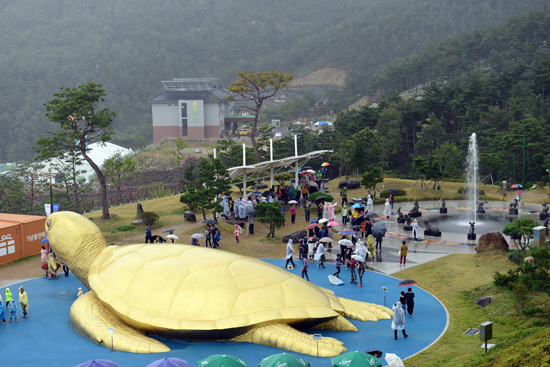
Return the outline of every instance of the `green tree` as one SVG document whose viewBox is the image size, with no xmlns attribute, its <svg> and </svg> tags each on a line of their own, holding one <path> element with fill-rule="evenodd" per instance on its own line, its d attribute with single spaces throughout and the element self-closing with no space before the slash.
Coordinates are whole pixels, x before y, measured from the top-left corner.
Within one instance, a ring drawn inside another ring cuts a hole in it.
<svg viewBox="0 0 550 367">
<path fill-rule="evenodd" d="M 48 185 L 48 181 L 42 175 L 45 165 L 41 163 L 33 162 L 26 162 L 18 165 L 12 174 L 22 182 L 29 204 L 28 211 L 29 214 L 34 214 L 34 206 L 37 195 L 38 196 L 45 192 Z"/>
<path fill-rule="evenodd" d="M 12 175 L 0 175 L 0 211 L 6 213 L 12 213 L 16 214 L 24 212 L 24 206 L 26 201 L 23 182 L 16 177 Z"/>
<path fill-rule="evenodd" d="M 366 172 L 362 174 L 362 178 L 361 183 L 365 188 L 368 192 L 370 194 L 372 190 L 373 200 L 374 200 L 376 196 L 376 189 L 377 191 L 376 185 L 383 182 L 384 178 L 382 173 L 380 167 L 376 166 L 369 166 Z"/>
<path fill-rule="evenodd" d="M 389 155 L 396 153 L 398 144 L 401 142 L 401 126 L 403 119 L 401 112 L 391 106 L 381 112 L 378 118 L 378 122 L 376 129 L 378 140 L 378 144 L 381 168 L 382 171 L 387 165 Z"/>
<path fill-rule="evenodd" d="M 104 171 L 105 176 L 112 184 L 115 187 L 117 195 L 117 200 L 119 200 L 119 204 L 122 204 L 121 197 L 121 190 L 123 185 L 127 180 L 131 178 L 136 168 L 136 163 L 130 155 L 123 157 L 121 153 L 118 152 L 106 160 L 104 162 L 102 167 Z"/>
<path fill-rule="evenodd" d="M 423 125 L 421 134 L 419 139 L 416 145 L 416 152 L 426 157 L 432 154 L 438 148 L 447 140 L 444 129 L 440 120 L 436 118 L 433 112 L 428 119 L 428 123 Z"/>
<path fill-rule="evenodd" d="M 107 197 L 106 179 L 98 165 L 90 158 L 88 144 L 96 142 L 104 143 L 112 139 L 114 133 L 112 123 L 116 113 L 106 108 L 99 109 L 98 104 L 104 101 L 105 92 L 98 83 L 92 82 L 75 87 L 61 87 L 61 92 L 55 93 L 55 98 L 43 104 L 48 112 L 44 115 L 52 122 L 58 125 L 60 129 L 48 132 L 53 136 L 37 139 L 35 148 L 43 158 L 52 158 L 61 156 L 76 146 L 79 150 L 81 155 L 85 159 L 95 172 L 99 182 L 102 212 L 102 219 L 110 219 Z"/>
<path fill-rule="evenodd" d="M 274 176 L 274 179 L 280 184 L 278 185 L 284 186 L 288 180 L 289 181 L 292 177 L 293 179 L 293 175 L 289 173 L 282 173 Z"/>
<path fill-rule="evenodd" d="M 211 160 L 205 158 L 201 158 L 198 163 L 199 171 L 197 177 L 197 187 L 196 192 L 198 195 L 198 199 L 196 202 L 196 208 L 201 207 L 203 216 L 206 221 L 206 210 L 215 209 L 215 213 L 221 211 L 219 203 L 221 196 L 229 196 L 231 193 L 231 185 L 227 170 L 219 158 Z"/>
<path fill-rule="evenodd" d="M 540 223 L 526 216 L 515 219 L 515 220 L 511 222 L 506 224 L 503 229 L 503 233 L 510 236 L 515 235 L 513 236 L 518 238 L 513 241 L 517 243 L 522 250 L 526 250 L 529 242 L 529 239 L 533 237 L 533 228 L 539 226 Z"/>
<path fill-rule="evenodd" d="M 255 135 L 258 130 L 257 126 L 262 106 L 265 100 L 272 98 L 282 91 L 289 90 L 289 85 L 295 74 L 285 74 L 282 72 L 273 71 L 267 72 L 254 72 L 250 70 L 245 72 L 241 70 L 238 74 L 240 79 L 228 87 L 228 90 L 234 94 L 227 97 L 228 100 L 235 100 L 237 94 L 242 99 L 253 102 L 253 106 L 242 106 L 254 113 L 254 120 L 251 127 L 251 132 L 250 136 L 253 148 L 257 161 L 261 163 L 262 159 L 255 139 Z"/>
<path fill-rule="evenodd" d="M 184 204 L 188 207 L 190 211 L 194 211 L 197 207 L 197 205 L 200 201 L 201 199 L 199 195 L 194 188 L 189 188 L 188 191 L 180 196 L 180 202 Z"/>
<path fill-rule="evenodd" d="M 283 215 L 281 211 L 281 204 L 276 201 L 274 202 L 262 202 L 256 205 L 254 208 L 256 214 L 255 216 L 255 220 L 263 224 L 267 227 L 269 227 L 269 231 L 267 237 L 274 237 L 275 228 L 281 228 L 281 223 L 285 221 L 285 217 Z"/>
<path fill-rule="evenodd" d="M 165 154 L 165 158 L 167 159 L 169 168 L 174 170 L 178 170 L 181 166 L 185 158 L 184 150 L 187 146 L 184 139 L 178 138 L 174 140 L 167 140 L 163 142 L 162 147 L 167 154 Z"/>
</svg>

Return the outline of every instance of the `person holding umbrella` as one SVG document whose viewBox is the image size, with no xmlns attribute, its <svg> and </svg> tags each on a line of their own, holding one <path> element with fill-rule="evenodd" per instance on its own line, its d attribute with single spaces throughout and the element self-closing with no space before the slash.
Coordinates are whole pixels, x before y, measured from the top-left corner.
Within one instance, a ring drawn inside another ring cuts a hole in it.
<svg viewBox="0 0 550 367">
<path fill-rule="evenodd" d="M 242 232 L 242 228 L 239 225 L 235 224 L 234 227 L 234 233 L 236 241 L 236 243 L 239 243 L 239 236 Z"/>
<path fill-rule="evenodd" d="M 211 231 L 210 226 L 208 223 L 205 232 L 205 239 L 206 237 L 205 243 L 205 247 L 212 247 L 211 236 Z"/>
<path fill-rule="evenodd" d="M 292 224 L 295 223 L 296 213 L 296 209 L 295 204 L 292 204 L 290 209 L 291 217 L 291 222 Z"/>
<path fill-rule="evenodd" d="M 400 266 L 401 264 L 405 265 L 406 264 L 406 260 L 408 247 L 406 244 L 405 240 L 403 240 L 400 249 L 399 253 L 400 255 Z"/>
</svg>

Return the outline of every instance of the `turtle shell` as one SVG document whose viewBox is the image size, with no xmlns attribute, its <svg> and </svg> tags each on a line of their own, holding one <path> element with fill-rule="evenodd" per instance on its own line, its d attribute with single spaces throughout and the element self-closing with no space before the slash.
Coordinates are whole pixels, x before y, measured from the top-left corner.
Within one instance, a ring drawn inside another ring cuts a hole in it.
<svg viewBox="0 0 550 367">
<path fill-rule="evenodd" d="M 90 286 L 107 309 L 131 326 L 148 333 L 164 336 L 191 339 L 228 339 L 241 334 L 254 327 L 277 323 L 286 323 L 298 328 L 307 328 L 336 317 L 345 310 L 336 296 L 280 268 L 260 260 L 224 251 L 179 244 L 143 244 L 106 247 L 92 263 L 88 277 Z"/>
</svg>

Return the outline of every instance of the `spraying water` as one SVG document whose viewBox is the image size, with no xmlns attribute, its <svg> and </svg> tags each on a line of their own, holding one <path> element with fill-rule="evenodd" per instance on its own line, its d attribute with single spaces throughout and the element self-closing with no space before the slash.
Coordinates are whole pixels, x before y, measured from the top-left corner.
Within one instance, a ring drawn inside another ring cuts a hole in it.
<svg viewBox="0 0 550 367">
<path fill-rule="evenodd" d="M 475 132 L 470 136 L 469 141 L 468 154 L 466 160 L 466 181 L 468 188 L 467 192 L 468 202 L 469 206 L 472 208 L 468 215 L 468 221 L 476 221 L 477 197 L 478 167 L 478 153 L 476 136 Z"/>
</svg>

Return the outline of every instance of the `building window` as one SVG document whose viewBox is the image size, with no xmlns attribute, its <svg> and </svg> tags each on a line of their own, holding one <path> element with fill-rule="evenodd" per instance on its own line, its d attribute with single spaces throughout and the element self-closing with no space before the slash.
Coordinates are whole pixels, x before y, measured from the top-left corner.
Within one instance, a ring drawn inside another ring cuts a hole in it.
<svg viewBox="0 0 550 367">
<path fill-rule="evenodd" d="M 170 102 L 168 105 L 168 108 L 172 107 L 171 106 Z"/>
<path fill-rule="evenodd" d="M 188 130 L 187 111 L 187 104 L 182 102 L 181 107 L 182 127 L 182 136 L 188 136 Z"/>
</svg>

